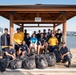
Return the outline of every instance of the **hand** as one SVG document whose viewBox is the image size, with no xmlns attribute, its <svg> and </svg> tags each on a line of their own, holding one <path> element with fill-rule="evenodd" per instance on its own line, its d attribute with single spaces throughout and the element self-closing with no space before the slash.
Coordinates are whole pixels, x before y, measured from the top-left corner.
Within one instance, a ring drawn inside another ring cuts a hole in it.
<svg viewBox="0 0 76 75">
<path fill-rule="evenodd" d="M 61 57 L 63 60 L 64 56 L 64 55 L 62 55 Z"/>
<path fill-rule="evenodd" d="M 17 59 L 13 56 L 12 57 L 13 59 Z"/>
</svg>

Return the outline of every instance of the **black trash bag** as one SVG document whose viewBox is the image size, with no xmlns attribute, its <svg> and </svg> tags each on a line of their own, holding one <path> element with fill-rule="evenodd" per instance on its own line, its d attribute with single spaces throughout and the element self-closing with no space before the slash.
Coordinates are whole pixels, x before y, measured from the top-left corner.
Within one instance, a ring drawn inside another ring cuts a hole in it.
<svg viewBox="0 0 76 75">
<path fill-rule="evenodd" d="M 0 58 L 0 71 L 2 72 L 6 71 L 8 61 L 6 59 L 2 58 Z"/>
<path fill-rule="evenodd" d="M 17 68 L 19 68 L 17 69 L 22 68 L 22 60 L 17 60 L 17 66 L 18 64 Z"/>
<path fill-rule="evenodd" d="M 22 68 L 27 69 L 32 69 L 36 68 L 35 59 L 35 57 L 30 55 L 31 56 L 27 56 L 22 62 Z"/>
<path fill-rule="evenodd" d="M 9 63 L 9 64 L 8 68 L 13 69 L 18 69 L 19 67 L 17 61 L 18 60 L 11 60 Z"/>
<path fill-rule="evenodd" d="M 58 50 L 54 50 L 54 53 L 56 57 L 56 62 L 60 62 L 61 60 L 61 56 L 59 51 Z"/>
<path fill-rule="evenodd" d="M 38 55 L 36 58 L 36 67 L 40 69 L 44 69 L 48 67 L 48 63 L 45 57 L 43 56 L 45 55 Z"/>
<path fill-rule="evenodd" d="M 56 58 L 54 53 L 48 53 L 50 54 L 45 54 L 45 57 L 48 63 L 48 66 L 55 66 L 56 62 Z"/>
<path fill-rule="evenodd" d="M 35 53 L 35 48 L 31 48 L 30 51 L 30 53 Z"/>
</svg>

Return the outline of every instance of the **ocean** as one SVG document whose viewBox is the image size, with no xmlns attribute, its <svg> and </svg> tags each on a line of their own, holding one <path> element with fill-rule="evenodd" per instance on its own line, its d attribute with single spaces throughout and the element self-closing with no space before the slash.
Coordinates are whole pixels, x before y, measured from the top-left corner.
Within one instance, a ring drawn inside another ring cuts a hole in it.
<svg viewBox="0 0 76 75">
<path fill-rule="evenodd" d="M 76 36 L 67 36 L 66 39 L 66 43 L 69 48 L 76 48 Z"/>
</svg>

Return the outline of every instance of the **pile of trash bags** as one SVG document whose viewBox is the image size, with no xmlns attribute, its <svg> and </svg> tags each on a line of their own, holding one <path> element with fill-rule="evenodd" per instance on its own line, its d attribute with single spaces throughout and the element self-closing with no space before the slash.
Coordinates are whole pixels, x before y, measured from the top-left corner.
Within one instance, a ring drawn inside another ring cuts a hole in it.
<svg viewBox="0 0 76 75">
<path fill-rule="evenodd" d="M 40 69 L 44 69 L 48 67 L 49 66 L 55 66 L 56 62 L 56 57 L 54 53 L 47 53 L 45 54 L 38 54 L 40 55 L 34 54 L 28 54 L 23 57 L 20 59 L 19 60 L 17 59 L 9 61 L 8 61 L 5 59 L 1 58 L 0 61 L 0 71 L 3 72 L 7 69 L 5 68 L 16 69 L 22 68 L 25 69 L 33 69 L 37 68 Z"/>
</svg>

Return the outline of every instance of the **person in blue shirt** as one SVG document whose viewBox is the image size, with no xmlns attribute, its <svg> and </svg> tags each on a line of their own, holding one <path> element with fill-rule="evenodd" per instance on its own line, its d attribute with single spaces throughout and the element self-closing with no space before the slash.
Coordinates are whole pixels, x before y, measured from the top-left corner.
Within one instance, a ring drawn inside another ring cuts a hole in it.
<svg viewBox="0 0 76 75">
<path fill-rule="evenodd" d="M 23 39 L 22 45 L 19 49 L 19 56 L 25 56 L 25 54 L 30 53 L 30 48 L 29 50 L 28 46 L 24 40 Z"/>
<path fill-rule="evenodd" d="M 62 42 L 62 46 L 60 50 L 60 52 L 61 58 L 63 63 L 68 62 L 68 66 L 66 67 L 70 67 L 71 63 L 71 61 L 72 55 L 70 51 L 66 45 L 65 42 Z"/>
<path fill-rule="evenodd" d="M 38 41 L 35 34 L 34 33 L 30 39 L 30 43 L 31 41 L 30 46 L 30 51 L 33 47 L 34 49 L 37 54 L 37 45 Z"/>
<path fill-rule="evenodd" d="M 10 43 L 9 48 L 6 48 L 4 54 L 3 58 L 9 59 L 10 60 L 14 60 L 16 58 L 15 54 L 15 50 L 13 49 L 13 45 L 11 44 Z"/>
</svg>

